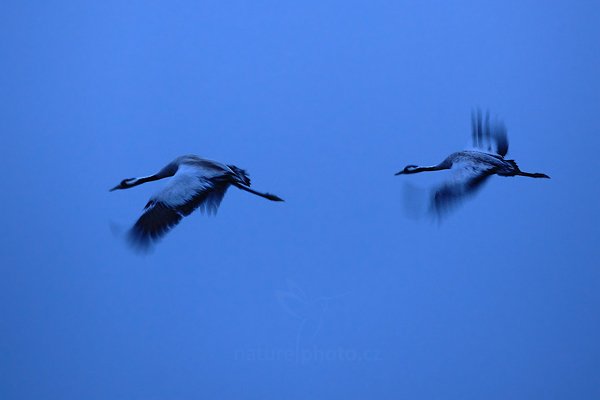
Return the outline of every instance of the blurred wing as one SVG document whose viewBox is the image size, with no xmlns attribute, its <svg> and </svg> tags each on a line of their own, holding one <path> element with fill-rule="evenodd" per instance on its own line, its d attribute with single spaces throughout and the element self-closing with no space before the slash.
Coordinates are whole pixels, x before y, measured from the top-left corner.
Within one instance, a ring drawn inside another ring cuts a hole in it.
<svg viewBox="0 0 600 400">
<path fill-rule="evenodd" d="M 469 162 L 464 162 L 453 165 L 450 180 L 444 183 L 432 191 L 430 210 L 434 215 L 441 219 L 460 204 L 463 200 L 476 193 L 479 188 L 481 188 L 486 179 L 493 174 L 493 167 Z"/>
<path fill-rule="evenodd" d="M 190 167 L 179 168 L 177 173 L 171 178 L 167 186 L 151 199 L 146 206 L 143 214 L 129 231 L 129 239 L 131 244 L 142 250 L 146 250 L 180 222 L 182 218 L 192 213 L 195 209 L 200 208 L 202 212 L 215 215 L 229 185 L 229 183 L 224 175 L 215 175 L 211 177 L 200 176 L 197 169 Z"/>
<path fill-rule="evenodd" d="M 472 129 L 472 133 L 473 147 L 480 149 L 482 145 L 483 137 L 482 138 L 483 131 L 481 110 L 477 108 L 477 111 L 473 111 L 471 117 Z"/>
<path fill-rule="evenodd" d="M 490 131 L 490 135 L 496 146 L 496 153 L 503 157 L 507 154 L 509 146 L 506 127 L 502 121 L 497 120 L 492 123 Z"/>
<path fill-rule="evenodd" d="M 484 151 L 493 152 L 503 157 L 508 153 L 508 146 L 507 129 L 503 122 L 499 120 L 490 121 L 489 112 L 486 113 L 484 122 L 481 111 L 479 110 L 472 113 L 472 130 L 473 146 Z"/>
</svg>

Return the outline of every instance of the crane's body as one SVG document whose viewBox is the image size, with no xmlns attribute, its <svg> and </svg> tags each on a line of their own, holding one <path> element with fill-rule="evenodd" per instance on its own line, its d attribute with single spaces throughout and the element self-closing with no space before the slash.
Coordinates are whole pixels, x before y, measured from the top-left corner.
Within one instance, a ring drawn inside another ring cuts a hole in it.
<svg viewBox="0 0 600 400">
<path fill-rule="evenodd" d="M 450 169 L 457 165 L 461 165 L 464 168 L 469 168 L 479 170 L 487 170 L 489 173 L 507 177 L 510 176 L 517 176 L 540 177 L 549 178 L 545 174 L 522 172 L 514 160 L 505 159 L 500 155 L 478 150 L 465 150 L 457 152 L 451 154 L 440 163 L 434 166 L 428 167 L 416 167 L 421 169 L 420 171 L 408 170 L 399 172 L 396 175 L 435 170 Z"/>
<path fill-rule="evenodd" d="M 522 176 L 534 178 L 550 178 L 544 173 L 532 173 L 521 171 L 516 162 L 512 160 L 504 158 L 508 151 L 508 140 L 505 127 L 501 122 L 497 122 L 491 127 L 488 114 L 483 125 L 480 111 L 477 115 L 473 114 L 473 143 L 474 149 L 456 152 L 451 154 L 438 164 L 431 166 L 423 166 L 409 165 L 395 175 L 413 174 L 421 172 L 445 170 L 451 169 L 454 173 L 451 179 L 434 190 L 432 196 L 430 210 L 440 217 L 454 205 L 468 195 L 473 194 L 492 174 L 506 177 L 515 176 Z"/>
<path fill-rule="evenodd" d="M 273 201 L 284 201 L 271 193 L 262 193 L 250 188 L 251 181 L 246 171 L 235 166 L 224 164 L 192 155 L 184 155 L 177 158 L 163 168 L 157 173 L 146 177 L 125 179 L 111 190 L 128 189 L 144 183 L 171 177 L 168 184 L 154 195 L 145 206 L 144 212 L 134 225 L 129 232 L 130 242 L 139 248 L 145 249 L 163 236 L 183 218 L 198 208 L 202 211 L 211 214 L 215 214 L 227 190 L 231 185 L 248 192 Z"/>
</svg>

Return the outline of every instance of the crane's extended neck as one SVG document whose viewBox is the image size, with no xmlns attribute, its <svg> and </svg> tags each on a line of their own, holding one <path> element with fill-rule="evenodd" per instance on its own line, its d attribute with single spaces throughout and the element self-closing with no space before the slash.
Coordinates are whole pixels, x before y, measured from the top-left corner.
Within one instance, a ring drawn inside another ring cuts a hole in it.
<svg viewBox="0 0 600 400">
<path fill-rule="evenodd" d="M 409 165 L 407 166 L 402 170 L 396 173 L 395 175 L 412 174 L 422 172 L 433 171 L 437 171 L 442 170 L 450 168 L 442 164 L 437 164 L 439 165 L 431 166 L 424 166 L 420 167 L 415 165 Z"/>
<path fill-rule="evenodd" d="M 110 191 L 118 190 L 127 189 L 140 185 L 144 183 L 162 179 L 163 177 L 156 174 L 150 176 L 138 178 L 130 178 L 122 180 L 117 186 L 113 187 Z"/>
</svg>

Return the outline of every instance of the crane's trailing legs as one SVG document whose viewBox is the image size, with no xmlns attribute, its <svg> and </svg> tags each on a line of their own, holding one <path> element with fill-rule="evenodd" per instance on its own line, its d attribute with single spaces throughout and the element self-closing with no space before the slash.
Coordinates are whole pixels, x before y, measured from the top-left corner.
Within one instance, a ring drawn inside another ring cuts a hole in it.
<svg viewBox="0 0 600 400">
<path fill-rule="evenodd" d="M 531 173 L 520 171 L 515 175 L 521 176 L 535 178 L 543 178 L 550 179 L 550 176 L 547 175 L 543 173 Z"/>
<path fill-rule="evenodd" d="M 284 200 L 277 196 L 273 194 L 269 193 L 263 193 L 250 188 L 250 187 L 245 186 L 238 183 L 233 183 L 233 185 L 240 189 L 256 195 L 267 199 L 273 201 L 284 201 Z"/>
</svg>

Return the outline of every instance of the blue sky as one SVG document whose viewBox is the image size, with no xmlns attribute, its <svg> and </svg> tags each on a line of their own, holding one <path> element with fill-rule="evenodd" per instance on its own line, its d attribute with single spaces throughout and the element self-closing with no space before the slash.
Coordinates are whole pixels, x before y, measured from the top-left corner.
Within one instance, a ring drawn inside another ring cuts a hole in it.
<svg viewBox="0 0 600 400">
<path fill-rule="evenodd" d="M 463 399 L 600 398 L 600 306 L 598 169 L 600 86 L 600 8 L 596 2 L 411 2 L 147 1 L 63 2 L 5 1 L 1 6 L 0 65 L 4 238 L 0 251 L 0 398 L 5 399 L 310 399 Z M 272 203 L 231 188 L 215 218 L 194 213 L 169 234 L 152 255 L 141 257 L 129 249 L 117 232 L 133 223 L 160 182 L 121 192 L 107 192 L 123 178 L 153 173 L 175 157 L 189 152 L 248 169 L 257 189 L 279 194 L 286 203 Z M 402 210 L 404 183 L 431 186 L 447 175 L 393 177 L 406 164 L 431 164 L 470 144 L 470 110 L 479 105 L 505 120 L 511 145 L 509 153 L 524 170 L 549 173 L 552 181 L 496 177 L 441 225 L 408 218 Z"/>
</svg>

